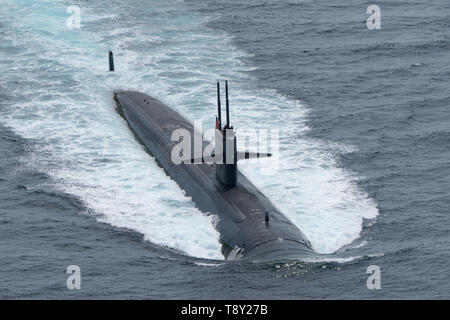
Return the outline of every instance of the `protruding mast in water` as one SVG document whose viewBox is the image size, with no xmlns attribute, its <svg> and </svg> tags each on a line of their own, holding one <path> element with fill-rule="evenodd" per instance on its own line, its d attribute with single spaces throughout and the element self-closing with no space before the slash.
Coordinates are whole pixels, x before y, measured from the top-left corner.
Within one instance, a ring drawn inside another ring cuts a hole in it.
<svg viewBox="0 0 450 320">
<path fill-rule="evenodd" d="M 112 51 L 109 51 L 109 71 L 115 71 L 114 66 L 114 62 L 113 55 Z"/>
</svg>

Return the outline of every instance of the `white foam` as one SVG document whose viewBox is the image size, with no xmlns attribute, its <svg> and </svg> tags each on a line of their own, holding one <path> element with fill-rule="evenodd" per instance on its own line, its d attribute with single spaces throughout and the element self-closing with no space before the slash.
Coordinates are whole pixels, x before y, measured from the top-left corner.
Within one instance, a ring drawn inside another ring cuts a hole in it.
<svg viewBox="0 0 450 320">
<path fill-rule="evenodd" d="M 34 67 L 39 68 L 39 60 L 28 61 L 24 58 L 16 63 L 24 63 L 17 71 L 27 70 L 28 81 L 46 85 L 42 88 L 37 86 L 24 93 L 32 98 L 14 106 L 5 123 L 26 138 L 35 139 L 42 143 L 42 148 L 26 160 L 28 164 L 45 171 L 53 178 L 58 188 L 79 197 L 100 220 L 116 226 L 132 229 L 142 233 L 146 240 L 180 250 L 192 256 L 213 259 L 223 259 L 220 252 L 219 235 L 213 226 L 212 218 L 198 211 L 173 180 L 169 179 L 137 142 L 122 119 L 114 111 L 112 92 L 115 76 L 105 77 L 105 50 L 94 43 L 73 47 L 81 35 L 75 34 L 74 38 L 54 37 L 53 32 L 40 34 L 45 25 L 35 21 L 30 27 L 36 43 L 37 58 L 51 61 L 49 68 L 59 70 L 57 76 L 43 79 L 41 74 L 29 72 Z M 52 31 L 56 24 L 51 18 L 52 9 L 43 7 L 47 10 L 48 20 L 47 31 Z M 59 77 L 74 78 L 75 87 L 64 87 Z"/>
<path fill-rule="evenodd" d="M 378 253 L 374 254 L 370 254 L 361 256 L 361 255 L 356 256 L 344 257 L 329 257 L 325 256 L 322 258 L 308 258 L 304 259 L 304 262 L 315 263 L 338 263 L 342 264 L 358 260 L 365 258 L 372 258 L 383 257 L 385 253 Z"/>
</svg>

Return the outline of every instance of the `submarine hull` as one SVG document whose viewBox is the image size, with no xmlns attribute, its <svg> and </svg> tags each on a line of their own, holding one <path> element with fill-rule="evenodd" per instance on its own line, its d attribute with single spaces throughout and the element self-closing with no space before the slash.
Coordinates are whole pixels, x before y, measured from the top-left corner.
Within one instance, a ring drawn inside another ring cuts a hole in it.
<svg viewBox="0 0 450 320">
<path fill-rule="evenodd" d="M 216 177 L 216 164 L 195 164 L 189 163 L 175 164 L 171 159 L 172 150 L 176 143 L 171 140 L 172 132 L 177 129 L 185 129 L 194 137 L 202 138 L 202 134 L 196 131 L 191 123 L 174 110 L 156 99 L 140 92 L 114 92 L 114 98 L 119 114 L 125 119 L 137 138 L 165 171 L 185 192 L 202 212 L 215 215 L 215 226 L 220 234 L 220 241 L 222 245 L 222 253 L 227 260 L 245 259 L 258 260 L 295 259 L 313 255 L 314 251 L 310 243 L 301 231 L 285 216 L 238 170 L 237 175 L 237 186 L 229 187 L 220 183 Z M 210 143 L 202 140 L 204 149 Z M 266 211 L 269 217 L 269 222 L 266 221 Z"/>
</svg>

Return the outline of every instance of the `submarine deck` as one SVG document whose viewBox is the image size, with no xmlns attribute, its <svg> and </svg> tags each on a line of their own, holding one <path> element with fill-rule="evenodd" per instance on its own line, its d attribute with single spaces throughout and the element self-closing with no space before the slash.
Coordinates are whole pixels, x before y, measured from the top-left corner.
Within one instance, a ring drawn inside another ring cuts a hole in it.
<svg viewBox="0 0 450 320">
<path fill-rule="evenodd" d="M 216 171 L 215 164 L 210 165 L 205 163 L 195 164 L 188 163 L 176 164 L 172 162 L 171 155 L 175 142 L 170 139 L 174 130 L 182 128 L 188 130 L 192 136 L 201 139 L 204 148 L 210 143 L 203 140 L 201 133 L 196 131 L 191 123 L 174 110 L 156 99 L 140 92 L 116 92 L 114 98 L 117 104 L 118 111 L 125 119 L 132 130 L 140 141 L 155 158 L 169 176 L 176 181 L 202 212 L 215 214 L 218 218 L 215 228 L 220 232 L 222 245 L 222 252 L 228 260 L 243 258 L 272 258 L 303 257 L 314 252 L 310 243 L 301 231 L 285 216 L 238 170 L 237 175 L 237 186 L 230 188 L 220 183 L 216 178 Z M 269 223 L 265 222 L 266 211 L 270 217 Z"/>
</svg>

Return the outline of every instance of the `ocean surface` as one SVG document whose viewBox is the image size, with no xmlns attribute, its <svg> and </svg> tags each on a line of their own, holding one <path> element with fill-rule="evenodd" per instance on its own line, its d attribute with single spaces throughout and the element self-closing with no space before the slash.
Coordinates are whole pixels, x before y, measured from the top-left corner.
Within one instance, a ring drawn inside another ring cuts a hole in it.
<svg viewBox="0 0 450 320">
<path fill-rule="evenodd" d="M 450 298 L 450 201 L 449 197 L 450 161 L 450 3 L 444 0 L 416 1 L 235 0 L 221 1 L 180 0 L 154 1 L 132 0 L 88 1 L 1 0 L 0 15 L 0 299 L 349 299 Z M 280 130 L 279 167 L 275 174 L 261 174 L 265 161 L 239 164 L 242 170 L 306 235 L 319 255 L 316 259 L 259 263 L 223 261 L 213 216 L 197 210 L 192 202 L 143 149 L 114 108 L 113 90 L 138 90 L 156 97 L 192 120 L 201 120 L 205 131 L 214 125 L 216 80 L 230 80 L 231 119 L 236 128 Z M 67 290 L 67 266 L 76 264 L 81 270 L 81 290 Z M 381 8 L 381 29 L 368 30 L 366 9 L 374 3 Z M 373 264 L 381 268 L 381 290 L 367 289 L 367 268 Z M 80 7 L 80 29 L 67 27 L 71 4 Z M 115 53 L 116 72 L 108 73 L 107 50 Z"/>
</svg>

